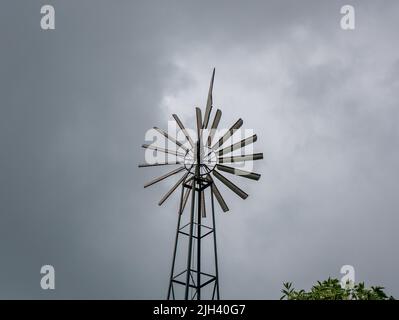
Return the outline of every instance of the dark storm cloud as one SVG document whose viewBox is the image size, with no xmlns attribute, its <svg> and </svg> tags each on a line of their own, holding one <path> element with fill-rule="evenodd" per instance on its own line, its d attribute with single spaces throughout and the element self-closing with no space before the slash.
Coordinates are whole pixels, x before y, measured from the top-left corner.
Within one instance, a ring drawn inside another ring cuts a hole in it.
<svg viewBox="0 0 399 320">
<path fill-rule="evenodd" d="M 139 148 L 147 129 L 154 125 L 165 128 L 172 112 L 182 113 L 187 124 L 194 114 L 192 106 L 204 103 L 211 67 L 217 66 L 214 102 L 223 109 L 224 127 L 243 116 L 246 128 L 253 128 L 260 138 L 257 147 L 267 158 L 254 168 L 264 175 L 257 184 L 234 180 L 251 193 L 247 201 L 239 201 L 222 186 L 223 193 L 233 209 L 231 215 L 218 215 L 222 298 L 278 298 L 282 281 L 293 280 L 300 286 L 308 287 L 317 279 L 338 275 L 342 264 L 354 264 L 357 280 L 385 285 L 395 296 L 399 291 L 395 273 L 399 262 L 395 254 L 397 215 L 397 140 L 398 61 L 396 39 L 398 5 L 393 0 L 383 6 L 372 1 L 350 1 L 356 8 L 357 30 L 347 33 L 339 28 L 339 8 L 345 2 L 317 1 L 145 1 L 51 1 L 56 10 L 56 31 L 40 31 L 40 1 L 8 1 L 2 3 L 0 12 L 1 172 L 0 213 L 1 255 L 0 298 L 163 298 L 168 280 L 177 205 L 176 196 L 160 208 L 155 204 L 168 188 L 168 183 L 143 190 L 142 185 L 162 170 L 138 170 L 144 152 Z M 39 288 L 39 270 L 43 264 L 53 264 L 56 270 L 56 291 L 45 292 Z"/>
</svg>

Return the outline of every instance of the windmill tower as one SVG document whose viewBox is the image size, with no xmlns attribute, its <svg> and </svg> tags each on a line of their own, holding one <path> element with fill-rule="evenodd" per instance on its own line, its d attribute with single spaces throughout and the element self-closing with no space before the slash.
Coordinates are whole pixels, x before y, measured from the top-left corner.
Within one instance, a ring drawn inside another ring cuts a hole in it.
<svg viewBox="0 0 399 320">
<path fill-rule="evenodd" d="M 184 172 L 182 176 L 162 198 L 159 202 L 161 206 L 177 188 L 181 187 L 181 191 L 177 226 L 167 299 L 173 299 L 182 298 L 186 300 L 220 299 L 217 249 L 214 199 L 215 197 L 223 212 L 230 211 L 217 186 L 214 177 L 241 198 L 246 199 L 249 195 L 223 175 L 219 171 L 254 180 L 259 180 L 260 174 L 240 169 L 234 166 L 234 164 L 263 159 L 263 153 L 246 154 L 242 153 L 245 147 L 251 145 L 257 140 L 257 136 L 253 135 L 235 143 L 225 146 L 226 142 L 230 141 L 236 131 L 242 127 L 243 123 L 242 118 L 236 122 L 215 142 L 213 141 L 223 112 L 218 108 L 210 127 L 209 122 L 213 104 L 212 96 L 215 73 L 215 68 L 212 74 L 207 100 L 204 117 L 200 108 L 196 108 L 196 135 L 195 142 L 176 113 L 173 117 L 185 138 L 183 142 L 178 140 L 163 130 L 156 127 L 153 128 L 173 145 L 173 149 L 144 144 L 143 148 L 150 149 L 154 151 L 175 156 L 175 160 L 155 163 L 140 164 L 139 167 L 147 167 L 177 165 L 177 168 L 147 183 L 144 187 L 150 186 L 176 174 Z M 207 267 L 213 269 L 208 272 L 203 271 L 203 257 L 205 248 L 201 246 L 205 240 L 210 240 L 211 245 L 206 248 L 214 251 L 207 255 Z M 191 200 L 189 214 L 183 215 L 190 196 Z M 183 260 L 177 260 L 177 253 L 183 253 Z M 240 155 L 234 155 L 234 151 L 241 151 Z M 179 250 L 184 241 L 186 246 Z M 210 210 L 210 219 L 207 219 L 207 214 Z M 179 269 L 178 264 L 184 266 Z M 188 222 L 183 222 L 184 217 Z M 178 293 L 178 287 L 182 290 Z M 209 200 L 205 200 L 208 195 Z"/>
</svg>

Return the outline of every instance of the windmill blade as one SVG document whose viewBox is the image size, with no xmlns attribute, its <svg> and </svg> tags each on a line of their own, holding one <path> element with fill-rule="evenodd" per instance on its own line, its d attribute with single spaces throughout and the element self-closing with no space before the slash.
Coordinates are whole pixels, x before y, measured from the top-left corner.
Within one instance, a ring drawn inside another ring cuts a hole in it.
<svg viewBox="0 0 399 320">
<path fill-rule="evenodd" d="M 224 212 L 230 211 L 220 192 L 210 174 L 207 174 L 207 178 L 211 181 L 212 181 L 211 188 L 212 193 L 213 193 L 217 200 L 219 204 L 223 211 Z"/>
<path fill-rule="evenodd" d="M 240 197 L 245 200 L 248 196 L 248 194 L 246 193 L 241 189 L 225 177 L 218 172 L 214 170 L 213 173 L 213 175 L 230 189 Z"/>
<path fill-rule="evenodd" d="M 218 158 L 219 163 L 228 163 L 239 162 L 248 161 L 259 160 L 263 159 L 263 153 L 255 153 L 257 154 L 246 155 L 232 156 L 228 157 L 224 157 Z"/>
<path fill-rule="evenodd" d="M 196 110 L 196 114 L 197 128 L 197 132 L 198 140 L 202 141 L 202 114 L 201 109 L 197 107 Z"/>
<path fill-rule="evenodd" d="M 220 109 L 217 109 L 215 116 L 215 117 L 211 126 L 211 129 L 208 136 L 208 140 L 207 143 L 208 147 L 210 147 L 212 143 L 213 138 L 220 121 L 222 113 Z"/>
<path fill-rule="evenodd" d="M 208 94 L 206 108 L 204 117 L 204 121 L 202 127 L 202 128 L 207 129 L 211 111 L 212 110 L 213 102 L 212 91 L 213 93 L 213 86 L 215 73 L 215 69 L 214 67 L 213 71 L 209 89 Z"/>
<path fill-rule="evenodd" d="M 189 173 L 188 171 L 187 173 L 185 173 L 173 187 L 167 192 L 159 202 L 158 205 L 161 206 L 169 197 L 176 189 L 180 184 L 182 184 L 187 177 Z"/>
<path fill-rule="evenodd" d="M 205 199 L 205 195 L 204 191 L 201 191 L 200 195 L 201 197 L 201 215 L 204 219 L 206 216 L 206 212 Z"/>
<path fill-rule="evenodd" d="M 257 136 L 255 133 L 253 136 L 249 137 L 231 145 L 219 151 L 218 152 L 218 156 L 222 156 L 226 154 L 228 154 L 238 149 L 244 148 L 244 147 L 253 143 L 257 141 Z"/>
<path fill-rule="evenodd" d="M 169 136 L 169 134 L 163 130 L 157 127 L 152 127 L 156 130 L 169 140 L 174 143 L 178 146 L 185 150 L 187 152 L 190 150 L 186 147 L 180 142 L 173 138 L 174 137 Z"/>
<path fill-rule="evenodd" d="M 144 188 L 146 188 L 150 186 L 167 178 L 184 170 L 185 170 L 185 167 L 180 167 L 159 177 L 151 181 L 144 185 Z"/>
<path fill-rule="evenodd" d="M 143 144 L 142 147 L 147 149 L 154 150 L 158 152 L 158 151 L 166 154 L 172 154 L 179 157 L 185 157 L 185 154 L 181 153 L 177 151 L 167 149 L 159 147 L 146 144 Z"/>
<path fill-rule="evenodd" d="M 182 214 L 184 210 L 188 200 L 189 196 L 189 194 L 190 194 L 193 183 L 192 181 L 190 184 L 191 188 L 189 188 L 187 188 L 184 194 L 181 205 L 180 210 L 180 214 Z"/>
<path fill-rule="evenodd" d="M 250 179 L 255 180 L 257 180 L 256 181 L 260 179 L 261 175 L 253 172 L 246 171 L 231 167 L 218 164 L 215 166 L 221 171 L 225 172 L 239 176 Z"/>
<path fill-rule="evenodd" d="M 189 142 L 193 149 L 195 147 L 194 143 L 187 131 L 183 124 L 180 120 L 178 116 L 175 114 L 172 115 L 178 125 L 184 134 L 186 138 Z"/>
<path fill-rule="evenodd" d="M 211 148 L 214 150 L 216 150 L 220 148 L 224 143 L 227 139 L 228 139 L 234 134 L 235 130 L 237 130 L 242 126 L 243 122 L 244 121 L 240 118 L 225 134 L 224 136 L 220 138 L 216 144 Z"/>
<path fill-rule="evenodd" d="M 151 167 L 158 166 L 169 165 L 173 165 L 184 164 L 183 162 L 177 161 L 175 162 L 162 163 L 146 164 L 148 163 L 140 164 L 138 166 L 139 168 L 144 167 Z"/>
</svg>

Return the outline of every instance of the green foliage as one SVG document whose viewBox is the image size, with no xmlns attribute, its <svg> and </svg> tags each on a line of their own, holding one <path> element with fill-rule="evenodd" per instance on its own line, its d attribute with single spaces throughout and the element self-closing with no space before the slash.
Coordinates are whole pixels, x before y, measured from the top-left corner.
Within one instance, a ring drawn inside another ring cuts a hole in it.
<svg viewBox="0 0 399 320">
<path fill-rule="evenodd" d="M 283 284 L 284 288 L 282 290 L 283 295 L 280 300 L 357 300 L 394 300 L 392 296 L 388 297 L 383 290 L 385 288 L 379 286 L 367 288 L 365 287 L 364 283 L 359 283 L 352 286 L 348 285 L 344 288 L 342 288 L 339 280 L 337 279 L 328 278 L 328 279 L 322 282 L 318 281 L 311 289 L 309 292 L 302 290 L 297 290 L 292 287 L 292 283 L 288 282 Z"/>
</svg>

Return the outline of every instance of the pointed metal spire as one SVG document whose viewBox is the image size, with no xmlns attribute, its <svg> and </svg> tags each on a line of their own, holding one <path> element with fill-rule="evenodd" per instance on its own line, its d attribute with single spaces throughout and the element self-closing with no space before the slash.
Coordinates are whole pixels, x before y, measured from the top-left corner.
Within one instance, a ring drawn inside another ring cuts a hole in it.
<svg viewBox="0 0 399 320">
<path fill-rule="evenodd" d="M 205 112 L 203 126 L 203 127 L 205 130 L 208 126 L 208 124 L 212 107 L 213 103 L 212 93 L 213 91 L 213 86 L 215 74 L 215 69 L 214 67 L 213 71 L 209 89 L 208 94 L 207 102 Z"/>
</svg>

